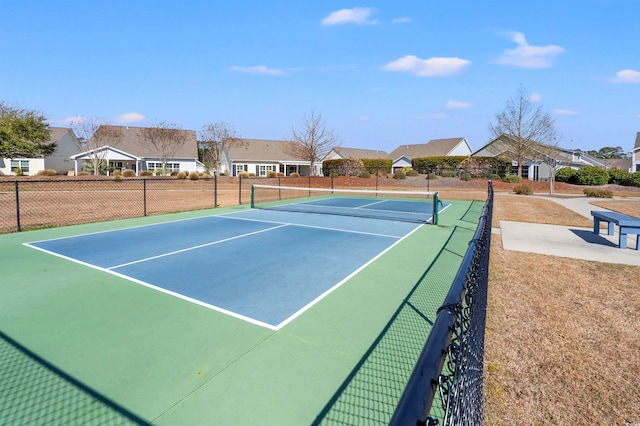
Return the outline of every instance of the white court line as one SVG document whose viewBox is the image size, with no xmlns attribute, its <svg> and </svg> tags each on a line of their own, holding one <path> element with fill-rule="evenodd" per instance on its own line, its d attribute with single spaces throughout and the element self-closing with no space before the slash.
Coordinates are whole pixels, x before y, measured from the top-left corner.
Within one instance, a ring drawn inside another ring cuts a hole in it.
<svg viewBox="0 0 640 426">
<path fill-rule="evenodd" d="M 181 253 L 206 247 L 254 235 L 270 231 L 281 228 L 287 226 L 287 224 L 283 224 L 269 228 L 228 238 L 194 246 L 150 257 L 141 259 L 126 263 L 109 267 L 107 270 L 111 270 L 135 264 Z"/>
<path fill-rule="evenodd" d="M 404 236 L 364 264 L 342 280 L 318 296 L 313 300 L 296 312 L 280 323 L 275 328 L 276 332 L 292 321 L 301 315 L 321 300 L 341 286 L 376 260 L 393 248 L 424 225 L 420 224 L 413 230 Z"/>
<path fill-rule="evenodd" d="M 355 209 L 359 209 L 368 207 L 376 204 L 383 203 L 387 202 L 387 200 L 382 200 L 378 201 L 367 204 L 361 206 L 355 207 Z"/>
</svg>

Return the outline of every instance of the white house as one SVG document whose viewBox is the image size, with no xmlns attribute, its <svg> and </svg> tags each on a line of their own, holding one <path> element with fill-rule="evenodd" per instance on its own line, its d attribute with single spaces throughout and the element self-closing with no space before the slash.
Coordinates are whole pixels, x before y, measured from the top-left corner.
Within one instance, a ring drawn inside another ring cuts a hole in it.
<svg viewBox="0 0 640 426">
<path fill-rule="evenodd" d="M 78 153 L 81 149 L 77 138 L 72 130 L 68 128 L 49 127 L 50 137 L 49 141 L 56 144 L 56 148 L 54 152 L 47 156 L 31 158 L 0 158 L 0 171 L 6 175 L 13 174 L 16 168 L 21 168 L 23 175 L 36 175 L 40 170 L 49 169 L 55 170 L 57 174 L 66 174 L 73 169 L 73 163 L 69 157 Z"/>
<path fill-rule="evenodd" d="M 630 171 L 633 172 L 640 172 L 640 132 L 637 132 L 635 143 L 634 147 L 632 151 L 630 151 L 631 157 L 631 167 Z"/>
<path fill-rule="evenodd" d="M 243 139 L 245 143 L 232 145 L 224 154 L 224 158 L 221 165 L 221 172 L 237 177 L 240 172 L 246 172 L 260 176 L 267 176 L 268 172 L 282 173 L 286 176 L 296 173 L 302 176 L 306 176 L 310 175 L 311 169 L 311 165 L 309 161 L 301 160 L 294 157 L 286 151 L 285 147 L 288 142 L 284 141 L 271 140 Z M 314 164 L 314 175 L 320 175 L 322 165 L 320 160 Z"/>
<path fill-rule="evenodd" d="M 155 148 L 144 140 L 141 133 L 142 128 L 126 126 L 108 126 L 119 128 L 122 136 L 115 139 L 108 144 L 76 154 L 70 157 L 74 164 L 75 175 L 90 164 L 92 158 L 99 158 L 108 163 L 109 169 L 122 171 L 128 169 L 134 170 L 137 176 L 141 171 L 149 170 L 153 172 L 162 169 L 161 153 Z M 192 130 L 180 130 L 182 141 L 166 164 L 166 173 L 177 172 L 189 172 L 196 171 L 200 172 L 204 170 L 202 163 L 198 160 L 198 149 L 196 139 L 196 132 Z"/>
</svg>

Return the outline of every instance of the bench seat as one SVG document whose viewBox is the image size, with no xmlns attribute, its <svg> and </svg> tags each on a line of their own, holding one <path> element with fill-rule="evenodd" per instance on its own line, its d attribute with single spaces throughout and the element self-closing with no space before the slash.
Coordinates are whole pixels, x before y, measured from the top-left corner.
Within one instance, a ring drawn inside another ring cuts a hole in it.
<svg viewBox="0 0 640 426">
<path fill-rule="evenodd" d="M 600 227 L 600 222 L 604 222 L 608 223 L 608 235 L 614 235 L 614 225 L 618 225 L 619 229 L 619 248 L 623 249 L 627 249 L 627 235 L 632 234 L 639 235 L 636 239 L 636 250 L 640 250 L 640 218 L 630 216 L 615 212 L 607 211 L 591 211 L 591 214 L 594 218 L 594 233 L 599 235 Z"/>
</svg>

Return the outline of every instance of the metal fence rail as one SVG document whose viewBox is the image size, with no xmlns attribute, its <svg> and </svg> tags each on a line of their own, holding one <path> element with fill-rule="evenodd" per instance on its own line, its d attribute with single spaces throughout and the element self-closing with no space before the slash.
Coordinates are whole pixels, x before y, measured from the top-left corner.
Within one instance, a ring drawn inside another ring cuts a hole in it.
<svg viewBox="0 0 640 426">
<path fill-rule="evenodd" d="M 483 368 L 489 259 L 493 202 L 493 188 L 489 180 L 488 197 L 478 227 L 450 290 L 439 310 L 431 332 L 390 422 L 391 425 L 475 425 L 483 423 Z"/>
</svg>

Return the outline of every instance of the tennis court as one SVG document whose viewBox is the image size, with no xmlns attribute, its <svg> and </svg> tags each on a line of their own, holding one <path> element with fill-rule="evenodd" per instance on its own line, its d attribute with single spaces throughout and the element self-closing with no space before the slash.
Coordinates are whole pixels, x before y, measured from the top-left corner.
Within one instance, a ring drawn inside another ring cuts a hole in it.
<svg viewBox="0 0 640 426">
<path fill-rule="evenodd" d="M 0 286 L 1 352 L 14 354 L 3 363 L 1 374 L 14 383 L 0 400 L 0 423 L 14 419 L 31 420 L 52 411 L 103 419 L 113 416 L 123 423 L 192 424 L 299 424 L 344 422 L 343 414 L 370 421 L 358 406 L 346 411 L 339 401 L 355 387 L 349 384 L 367 372 L 367 361 L 382 349 L 404 316 L 403 310 L 410 300 L 419 322 L 402 338 L 405 348 L 395 348 L 386 368 L 393 370 L 399 384 L 410 375 L 410 360 L 397 365 L 394 356 L 409 360 L 418 354 L 433 317 L 446 292 L 476 226 L 483 202 L 449 201 L 437 206 L 441 224 L 432 226 L 433 200 L 402 200 L 406 209 L 418 208 L 419 219 L 392 220 L 384 216 L 395 208 L 380 198 L 366 201 L 312 194 L 313 199 L 295 203 L 365 210 L 364 217 L 339 213 L 319 214 L 283 209 L 283 193 L 266 209 L 238 207 L 35 231 L 0 236 L 3 282 Z M 390 383 L 394 396 L 370 409 L 384 423 L 403 389 Z M 55 381 L 40 389 L 34 384 L 25 392 L 25 378 L 15 377 L 25 370 L 29 375 L 26 380 Z M 59 393 L 50 389 L 68 387 L 73 391 Z"/>
</svg>

